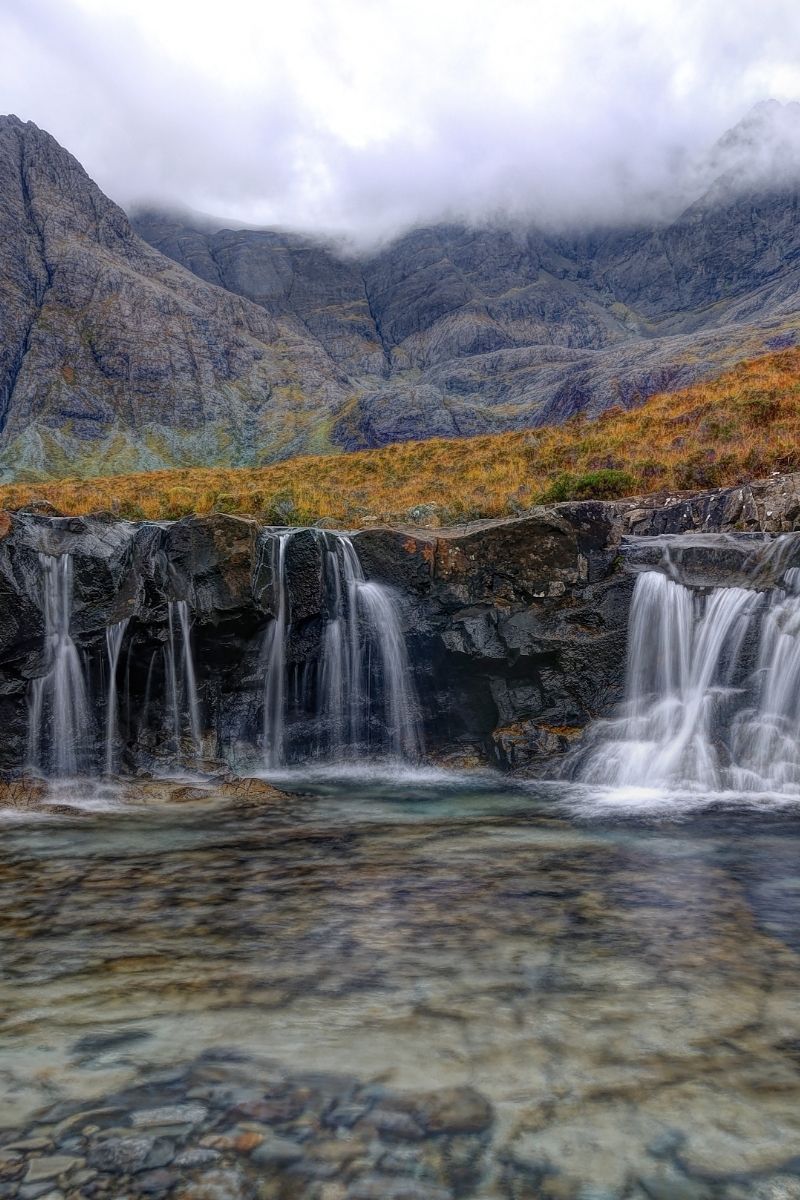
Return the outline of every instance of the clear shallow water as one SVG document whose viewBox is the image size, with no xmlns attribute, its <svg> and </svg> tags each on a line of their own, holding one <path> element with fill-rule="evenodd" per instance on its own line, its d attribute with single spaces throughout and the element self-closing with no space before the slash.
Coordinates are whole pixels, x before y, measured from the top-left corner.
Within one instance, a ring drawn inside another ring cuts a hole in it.
<svg viewBox="0 0 800 1200">
<path fill-rule="evenodd" d="M 718 798 L 708 807 L 637 804 L 638 797 L 559 784 L 511 786 L 496 777 L 454 778 L 436 770 L 374 778 L 353 769 L 334 779 L 325 773 L 282 775 L 280 784 L 304 792 L 275 809 L 119 809 L 5 825 L 0 841 L 1 975 L 0 1124 L 8 1139 L 54 1126 L 47 1105 L 123 1095 L 117 1126 L 146 1104 L 134 1088 L 156 1069 L 171 1102 L 209 1087 L 209 1073 L 262 1093 L 277 1064 L 292 1077 L 313 1070 L 397 1097 L 468 1085 L 491 1105 L 492 1120 L 479 1129 L 416 1141 L 384 1132 L 380 1154 L 435 1146 L 444 1165 L 390 1171 L 384 1162 L 338 1168 L 325 1181 L 294 1166 L 269 1195 L 332 1200 L 376 1196 L 621 1197 L 800 1196 L 800 825 L 792 809 L 735 805 Z M 310 1110 L 278 1132 L 302 1143 L 305 1163 L 318 1163 L 320 1115 Z M 244 1152 L 228 1150 L 221 1163 L 258 1187 L 261 1174 Z M 470 1137 L 482 1148 L 467 1178 L 452 1174 L 452 1155 L 467 1152 Z M 387 1179 L 413 1180 L 417 1191 L 392 1192 Z M 192 1171 L 167 1164 L 179 1189 Z M 358 1125 L 335 1132 L 337 1143 L 356 1137 Z"/>
</svg>

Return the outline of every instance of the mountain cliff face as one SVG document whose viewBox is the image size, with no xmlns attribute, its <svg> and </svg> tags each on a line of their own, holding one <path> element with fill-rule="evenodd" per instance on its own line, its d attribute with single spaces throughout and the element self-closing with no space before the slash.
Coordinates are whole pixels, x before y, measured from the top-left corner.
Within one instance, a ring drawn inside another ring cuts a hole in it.
<svg viewBox="0 0 800 1200">
<path fill-rule="evenodd" d="M 797 342 L 800 329 L 800 192 L 792 172 L 767 170 L 758 155 L 777 116 L 768 106 L 721 142 L 713 165 L 718 174 L 699 200 L 663 227 L 566 232 L 526 228 L 440 226 L 412 231 L 378 252 L 352 257 L 316 239 L 274 231 L 212 229 L 173 214 L 141 213 L 131 223 L 48 134 L 13 117 L 0 118 L 0 477 L 110 472 L 195 463 L 256 464 L 304 451 L 370 446 L 411 438 L 505 430 L 562 420 L 582 409 L 592 415 L 721 370 L 742 357 Z M 790 105 L 779 112 L 783 128 L 800 124 Z"/>
<path fill-rule="evenodd" d="M 2 118 L 0 127 L 0 466 L 5 476 L 29 472 L 72 474 L 88 467 L 97 473 L 107 458 L 113 469 L 209 460 L 247 462 L 266 444 L 287 454 L 306 444 L 306 430 L 346 397 L 346 378 L 296 320 L 274 317 L 230 292 L 211 287 L 146 244 L 133 231 L 125 214 L 99 191 L 77 162 L 47 134 L 14 118 Z"/>
<path fill-rule="evenodd" d="M 613 231 L 569 238 L 548 236 L 540 231 L 441 227 L 414 231 L 378 254 L 358 262 L 289 235 L 246 230 L 209 232 L 160 214 L 142 214 L 135 222 L 140 234 L 167 255 L 210 280 L 247 297 L 273 315 L 293 313 L 352 379 L 354 398 L 334 426 L 334 440 L 350 449 L 421 436 L 452 436 L 525 427 L 564 418 L 583 408 L 594 414 L 615 403 L 628 404 L 657 390 L 681 385 L 761 349 L 795 343 L 799 312 L 797 191 L 739 197 L 708 211 L 699 203 L 671 225 L 656 231 Z"/>
</svg>

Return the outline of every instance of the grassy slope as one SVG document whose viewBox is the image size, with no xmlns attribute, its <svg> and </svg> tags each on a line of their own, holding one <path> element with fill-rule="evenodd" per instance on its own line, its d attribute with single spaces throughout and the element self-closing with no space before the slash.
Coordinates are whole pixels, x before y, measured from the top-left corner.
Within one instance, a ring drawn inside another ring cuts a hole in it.
<svg viewBox="0 0 800 1200">
<path fill-rule="evenodd" d="M 440 439 L 399 444 L 354 454 L 297 458 L 259 469 L 201 468 L 92 479 L 6 485 L 0 489 L 0 505 L 15 509 L 37 499 L 48 501 L 66 515 L 108 510 L 133 518 L 166 518 L 217 511 L 254 515 L 269 523 L 306 524 L 324 517 L 347 527 L 377 521 L 453 521 L 518 513 L 535 503 L 573 498 L 608 497 L 730 485 L 777 471 L 800 470 L 800 350 L 787 350 L 748 361 L 717 378 L 678 392 L 658 394 L 633 411 L 611 410 L 595 421 L 576 419 L 560 427 L 458 440 Z M 432 506 L 427 513 L 412 511 L 420 506 Z"/>
</svg>

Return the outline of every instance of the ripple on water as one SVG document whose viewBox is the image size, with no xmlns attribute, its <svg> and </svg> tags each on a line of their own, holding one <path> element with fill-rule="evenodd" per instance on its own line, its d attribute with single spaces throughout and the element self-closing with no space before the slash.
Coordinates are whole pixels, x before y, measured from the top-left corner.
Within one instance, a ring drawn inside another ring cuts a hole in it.
<svg viewBox="0 0 800 1200">
<path fill-rule="evenodd" d="M 315 1175 L 292 1169 L 298 1194 L 342 1200 L 401 1177 L 454 1196 L 586 1196 L 592 1186 L 618 1198 L 653 1195 L 637 1180 L 659 1178 L 733 1197 L 748 1171 L 760 1186 L 800 1152 L 800 1006 L 797 1001 L 796 832 L 791 814 L 687 812 L 679 823 L 572 817 L 573 787 L 553 806 L 553 788 L 439 785 L 436 778 L 379 784 L 350 776 L 274 806 L 92 812 L 78 820 L 9 827 L 0 845 L 2 1072 L 6 1140 L 29 1136 L 52 1119 L 35 1117 L 48 1104 L 108 1107 L 115 1137 L 131 1138 L 132 1113 L 171 1104 L 209 1104 L 195 1075 L 223 1047 L 236 1047 L 224 1070 L 242 1077 L 212 1081 L 267 1103 L 268 1061 L 287 1078 L 311 1072 L 357 1080 L 357 1088 L 383 1087 L 392 1098 L 381 1126 L 383 1164 L 350 1157 L 346 1122 L 325 1143 L 312 1112 L 305 1116 Z M 396 1097 L 446 1088 L 474 1088 L 495 1114 L 472 1175 L 458 1183 L 440 1164 L 471 1153 L 468 1143 L 421 1140 L 424 1170 L 409 1133 L 416 1118 Z M 201 1134 L 180 1134 L 170 1161 L 146 1170 L 176 1172 L 171 1188 L 203 1174 Z M 221 1144 L 215 1169 L 241 1174 L 246 1193 L 256 1143 L 247 1151 Z M 224 1116 L 223 1134 L 237 1139 L 261 1121 L 270 1137 L 297 1134 L 261 1118 Z M 651 1151 L 671 1130 L 678 1139 L 666 1159 Z M 157 1073 L 147 1105 L 132 1093 Z M 341 1092 L 329 1102 L 346 1115 L 353 1100 Z M 89 1157 L 92 1134 L 73 1153 Z"/>
</svg>

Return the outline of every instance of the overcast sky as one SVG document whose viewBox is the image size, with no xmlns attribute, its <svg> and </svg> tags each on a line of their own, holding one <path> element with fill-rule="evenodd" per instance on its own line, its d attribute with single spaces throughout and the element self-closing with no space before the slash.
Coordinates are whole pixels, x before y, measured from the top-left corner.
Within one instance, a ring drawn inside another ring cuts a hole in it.
<svg viewBox="0 0 800 1200">
<path fill-rule="evenodd" d="M 231 220 L 342 232 L 361 238 L 385 235 L 416 221 L 503 212 L 615 219 L 624 207 L 642 210 L 674 191 L 698 154 L 760 99 L 800 100 L 800 4 L 795 0 L 466 0 L 70 0 L 0 0 L 0 109 L 39 123 L 71 150 L 108 194 L 128 208 L 146 201 L 187 206 Z"/>
</svg>

